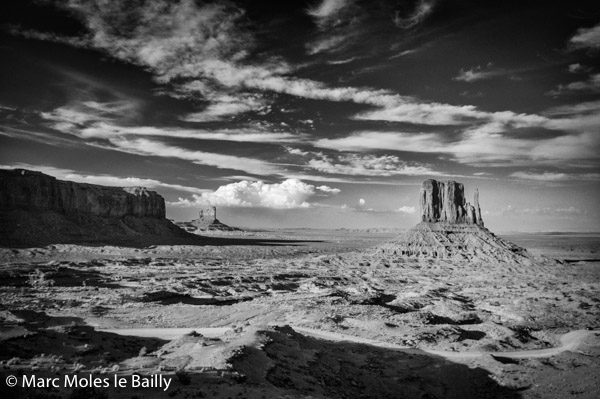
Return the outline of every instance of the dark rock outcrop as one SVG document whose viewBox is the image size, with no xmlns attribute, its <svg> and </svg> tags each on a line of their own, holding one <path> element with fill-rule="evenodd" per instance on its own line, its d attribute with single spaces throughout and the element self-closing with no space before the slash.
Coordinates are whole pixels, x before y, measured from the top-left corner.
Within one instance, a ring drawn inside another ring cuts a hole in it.
<svg viewBox="0 0 600 399">
<path fill-rule="evenodd" d="M 165 218 L 165 202 L 162 196 L 143 187 L 121 188 L 62 181 L 40 172 L 18 169 L 13 170 L 0 170 L 0 246 L 37 246 L 58 243 L 76 243 L 126 245 L 141 245 L 183 243 L 192 243 L 199 238 L 191 235 L 180 229 Z"/>
<path fill-rule="evenodd" d="M 232 227 L 222 223 L 217 218 L 216 207 L 210 206 L 199 211 L 199 217 L 189 222 L 184 222 L 178 223 L 182 228 L 189 232 L 223 231 L 242 231 L 238 228 Z"/>
<path fill-rule="evenodd" d="M 475 190 L 473 206 L 465 200 L 463 184 L 452 181 L 440 182 L 431 178 L 423 183 L 420 193 L 420 199 L 421 221 L 430 223 L 435 222 L 446 222 L 452 224 L 474 224 L 483 226 L 483 222 L 479 205 L 479 192 Z"/>
<path fill-rule="evenodd" d="M 140 217 L 165 218 L 165 202 L 163 197 L 158 194 L 143 187 L 121 188 L 71 182 L 58 180 L 51 176 L 38 172 L 19 169 L 13 170 L 0 170 L 0 210 L 5 211 L 18 209 L 30 211 L 55 211 L 61 213 L 85 213 L 98 216 L 109 217 L 135 216 Z"/>
<path fill-rule="evenodd" d="M 410 229 L 393 241 L 383 244 L 378 249 L 384 252 L 407 258 L 426 259 L 441 259 L 451 261 L 466 261 L 488 263 L 532 264 L 533 256 L 526 250 L 495 235 L 484 227 L 479 204 L 479 192 L 475 190 L 473 205 L 465 201 L 463 184 L 453 181 L 441 182 L 431 179 L 424 182 L 420 192 L 421 223 Z"/>
</svg>

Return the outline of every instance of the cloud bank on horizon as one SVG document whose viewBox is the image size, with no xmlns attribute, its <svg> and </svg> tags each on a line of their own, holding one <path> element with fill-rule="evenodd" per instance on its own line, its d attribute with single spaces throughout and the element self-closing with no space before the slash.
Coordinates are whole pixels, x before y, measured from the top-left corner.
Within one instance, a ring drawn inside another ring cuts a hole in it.
<svg viewBox="0 0 600 399">
<path fill-rule="evenodd" d="M 172 207 L 192 209 L 205 203 L 234 208 L 295 209 L 335 208 L 365 200 L 376 209 L 414 219 L 414 202 L 389 190 L 396 185 L 413 194 L 422 180 L 433 177 L 472 181 L 493 190 L 491 205 L 497 212 L 513 206 L 504 216 L 521 215 L 551 219 L 553 212 L 529 212 L 541 191 L 550 195 L 540 209 L 579 209 L 558 214 L 572 216 L 574 229 L 590 229 L 600 216 L 591 209 L 598 191 L 600 135 L 600 25 L 597 5 L 578 1 L 548 10 L 531 2 L 491 4 L 477 2 L 420 0 L 363 2 L 356 0 L 289 1 L 278 5 L 241 1 L 158 0 L 154 1 L 49 0 L 20 3 L 15 0 L 4 3 L 0 26 L 4 64 L 0 108 L 1 163 L 8 167 L 25 164 L 90 182 L 139 183 L 163 188 Z M 569 18 L 570 10 L 576 10 L 581 18 Z"/>
</svg>

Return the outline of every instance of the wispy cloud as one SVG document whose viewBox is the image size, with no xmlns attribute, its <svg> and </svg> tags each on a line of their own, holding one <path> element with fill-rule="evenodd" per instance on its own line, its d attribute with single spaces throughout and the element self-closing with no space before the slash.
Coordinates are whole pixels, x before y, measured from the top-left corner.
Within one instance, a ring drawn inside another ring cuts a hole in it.
<svg viewBox="0 0 600 399">
<path fill-rule="evenodd" d="M 57 130 L 70 133 L 82 138 L 105 138 L 131 136 L 137 136 L 170 137 L 203 140 L 216 140 L 240 142 L 273 143 L 290 143 L 302 141 L 305 137 L 301 134 L 286 132 L 274 132 L 263 129 L 255 128 L 223 129 L 214 130 L 198 129 L 187 129 L 175 127 L 129 126 L 123 126 L 115 125 L 112 118 L 94 112 L 90 113 L 67 107 L 59 107 L 52 111 L 39 113 L 41 117 L 51 122 L 49 126 Z M 97 104 L 96 108 L 105 108 L 111 104 Z"/>
<path fill-rule="evenodd" d="M 336 19 L 341 12 L 353 1 L 351 0 L 323 0 L 311 7 L 307 11 L 308 15 L 309 15 L 316 19 L 320 24 L 327 23 L 328 20 Z"/>
<path fill-rule="evenodd" d="M 397 156 L 389 155 L 379 156 L 373 155 L 351 154 L 332 156 L 328 156 L 321 153 L 313 153 L 314 157 L 307 162 L 307 166 L 315 170 L 331 174 L 337 174 L 359 176 L 377 176 L 382 177 L 397 176 L 401 175 L 410 176 L 431 175 L 436 173 L 427 166 L 422 164 L 410 163 L 400 160 Z"/>
<path fill-rule="evenodd" d="M 156 189 L 159 188 L 164 188 L 196 194 L 200 194 L 209 190 L 193 187 L 166 183 L 153 179 L 134 177 L 124 177 L 102 174 L 98 175 L 92 174 L 83 174 L 74 170 L 43 165 L 34 165 L 22 163 L 13 163 L 15 164 L 0 165 L 1 169 L 25 169 L 39 171 L 62 180 L 72 181 L 82 183 L 116 187 L 143 187 Z"/>
<path fill-rule="evenodd" d="M 549 182 L 572 181 L 579 181 L 583 180 L 600 181 L 600 173 L 586 173 L 578 174 L 568 173 L 546 172 L 539 173 L 527 172 L 515 172 L 510 175 L 511 176 L 519 179 L 528 180 Z"/>
<path fill-rule="evenodd" d="M 597 150 L 600 145 L 600 138 L 596 134 L 589 132 L 576 133 L 541 139 L 528 139 L 504 133 L 505 127 L 497 122 L 466 130 L 458 138 L 450 139 L 439 133 L 360 132 L 352 135 L 335 139 L 320 139 L 313 144 L 317 147 L 326 148 L 342 151 L 363 151 L 375 149 L 429 153 L 450 154 L 456 162 L 480 166 L 497 166 L 543 164 L 550 164 L 560 161 L 575 165 L 582 163 L 588 165 L 585 160 L 598 159 Z"/>
<path fill-rule="evenodd" d="M 571 117 L 577 118 L 588 115 L 595 115 L 600 114 L 600 100 L 595 101 L 591 101 L 559 106 L 551 108 L 545 111 L 544 115 L 550 116 Z M 600 121 L 597 125 L 600 126 Z"/>
<path fill-rule="evenodd" d="M 545 216 L 549 216 L 570 217 L 582 215 L 588 213 L 572 206 L 563 208 L 540 207 L 530 208 L 515 208 L 510 205 L 501 210 L 501 215 L 522 215 Z"/>
<path fill-rule="evenodd" d="M 146 2 L 137 7 L 98 0 L 70 0 L 64 5 L 81 18 L 90 31 L 87 41 L 89 47 L 100 49 L 119 59 L 142 66 L 153 73 L 157 82 L 164 84 L 174 97 L 203 98 L 209 103 L 199 112 L 184 116 L 183 120 L 200 122 L 213 121 L 246 112 L 264 112 L 270 102 L 269 95 L 274 92 L 309 99 L 366 104 L 375 109 L 357 114 L 354 119 L 402 122 L 429 125 L 452 125 L 493 117 L 471 105 L 458 106 L 447 104 L 421 101 L 416 98 L 401 95 L 385 90 L 351 87 L 330 87 L 323 83 L 309 79 L 293 77 L 295 68 L 277 57 L 250 57 L 254 41 L 251 31 L 244 28 L 243 10 L 229 3 L 198 4 L 192 0 Z M 315 6 L 313 14 L 325 19 L 336 16 L 355 5 L 349 1 L 324 1 Z M 424 18 L 430 13 L 434 3 L 430 1 L 420 1 L 409 19 L 411 24 Z M 340 32 L 326 34 L 329 39 Z M 358 29 L 349 29 L 356 34 Z"/>
<path fill-rule="evenodd" d="M 581 64 L 579 63 L 573 63 L 575 64 L 570 64 L 568 67 L 568 71 L 571 73 L 587 73 L 592 71 L 592 68 Z"/>
<path fill-rule="evenodd" d="M 581 48 L 600 49 L 600 23 L 590 28 L 580 28 L 574 36 L 570 39 L 569 44 L 575 48 Z"/>
<path fill-rule="evenodd" d="M 316 197 L 326 197 L 340 193 L 339 189 L 326 186 L 315 186 L 296 179 L 288 179 L 282 182 L 270 184 L 259 181 L 250 181 L 246 180 L 221 186 L 213 192 L 206 192 L 199 195 L 194 195 L 192 199 L 185 199 L 181 198 L 177 201 L 169 204 L 173 206 L 184 207 L 196 207 L 200 205 L 208 205 L 230 207 L 252 207 L 282 209 L 309 208 L 315 204 L 308 201 Z"/>
<path fill-rule="evenodd" d="M 108 139 L 109 145 L 96 144 L 97 146 L 137 155 L 162 157 L 167 158 L 174 158 L 192 162 L 199 165 L 206 165 L 215 167 L 221 169 L 228 169 L 239 170 L 258 175 L 276 175 L 284 173 L 284 169 L 274 164 L 261 160 L 243 157 L 190 150 L 180 147 L 167 145 L 163 142 L 141 138 L 132 138 L 112 137 Z"/>
<path fill-rule="evenodd" d="M 506 70 L 500 69 L 493 69 L 493 64 L 489 63 L 487 66 L 483 67 L 479 66 L 469 69 L 461 69 L 457 76 L 453 77 L 453 80 L 458 81 L 463 81 L 469 83 L 482 80 L 488 79 L 508 73 Z"/>
<path fill-rule="evenodd" d="M 408 16 L 403 17 L 400 12 L 397 11 L 394 20 L 395 25 L 400 28 L 409 29 L 415 26 L 423 21 L 427 17 L 431 14 L 434 8 L 435 4 L 435 0 L 419 0 L 414 9 Z"/>
<path fill-rule="evenodd" d="M 547 95 L 556 96 L 576 92 L 600 92 L 600 73 L 595 74 L 591 74 L 586 81 L 575 81 L 565 85 L 561 84 L 557 88 L 546 93 Z"/>
</svg>

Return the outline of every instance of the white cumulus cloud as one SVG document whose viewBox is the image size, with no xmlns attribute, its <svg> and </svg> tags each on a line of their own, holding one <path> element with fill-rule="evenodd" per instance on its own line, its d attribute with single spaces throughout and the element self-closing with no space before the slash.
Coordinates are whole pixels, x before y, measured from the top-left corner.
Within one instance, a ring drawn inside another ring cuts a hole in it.
<svg viewBox="0 0 600 399">
<path fill-rule="evenodd" d="M 413 214 L 416 212 L 416 208 L 412 206 L 403 206 L 396 210 L 398 211 L 396 212 L 408 214 Z"/>
<path fill-rule="evenodd" d="M 288 179 L 282 182 L 270 184 L 260 181 L 250 181 L 246 180 L 221 186 L 213 192 L 207 192 L 193 196 L 193 200 L 181 199 L 177 202 L 170 204 L 175 206 L 190 207 L 210 204 L 214 206 L 237 207 L 252 207 L 281 209 L 308 208 L 315 205 L 308 200 L 318 196 L 323 197 L 338 194 L 341 190 L 327 186 L 317 187 L 297 179 Z"/>
</svg>

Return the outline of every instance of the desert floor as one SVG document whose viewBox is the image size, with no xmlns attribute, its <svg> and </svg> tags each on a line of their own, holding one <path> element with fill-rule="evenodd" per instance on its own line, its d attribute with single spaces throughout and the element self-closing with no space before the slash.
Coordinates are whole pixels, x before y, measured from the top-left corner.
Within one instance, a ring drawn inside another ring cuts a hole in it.
<svg viewBox="0 0 600 399">
<path fill-rule="evenodd" d="M 0 396 L 4 398 L 108 397 L 123 398 L 488 398 L 600 398 L 600 234 L 525 234 L 502 236 L 539 255 L 554 259 L 529 266 L 407 259 L 377 250 L 377 244 L 393 239 L 397 231 L 301 230 L 253 231 L 224 238 L 239 238 L 235 245 L 157 246 L 142 248 L 61 245 L 22 249 L 0 248 Z M 162 387 L 37 388 L 7 387 L 4 383 L 6 376 L 60 377 L 73 374 L 105 378 L 162 375 L 173 380 L 166 392 Z"/>
</svg>

